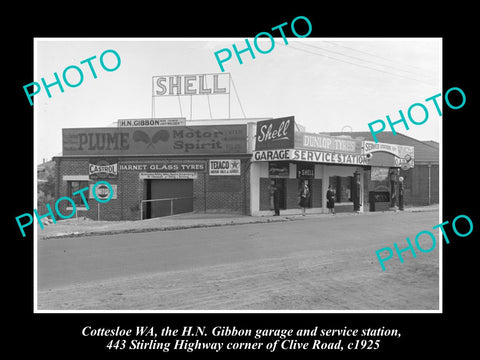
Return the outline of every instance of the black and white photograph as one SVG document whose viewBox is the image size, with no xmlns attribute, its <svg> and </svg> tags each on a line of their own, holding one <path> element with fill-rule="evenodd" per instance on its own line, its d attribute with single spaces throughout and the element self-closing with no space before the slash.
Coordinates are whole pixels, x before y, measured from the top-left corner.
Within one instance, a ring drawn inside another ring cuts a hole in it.
<svg viewBox="0 0 480 360">
<path fill-rule="evenodd" d="M 440 208 L 442 39 L 438 38 L 309 38 L 311 24 L 307 17 L 298 17 L 284 39 L 273 31 L 251 39 L 145 39 L 87 39 L 43 38 L 35 40 L 37 82 L 25 88 L 35 105 L 37 180 L 37 210 L 42 222 L 33 221 L 37 240 L 36 305 L 38 311 L 313 311 L 441 311 L 439 238 Z M 458 107 L 461 93 L 452 90 L 451 101 Z M 18 219 L 24 225 L 28 217 Z"/>
<path fill-rule="evenodd" d="M 8 314 L 4 349 L 18 354 L 57 357 L 73 354 L 82 357 L 230 357 L 241 353 L 253 357 L 292 355 L 299 358 L 327 358 L 367 356 L 437 357 L 450 352 L 461 358 L 474 353 L 478 232 L 476 149 L 477 96 L 473 10 L 462 4 L 439 4 L 426 10 L 405 3 L 380 6 L 372 4 L 270 4 L 265 11 L 243 4 L 183 4 L 179 7 L 161 4 L 87 4 L 55 9 L 51 5 L 34 3 L 13 14 L 4 45 L 5 116 L 4 155 L 4 216 L 7 226 L 4 297 Z"/>
</svg>

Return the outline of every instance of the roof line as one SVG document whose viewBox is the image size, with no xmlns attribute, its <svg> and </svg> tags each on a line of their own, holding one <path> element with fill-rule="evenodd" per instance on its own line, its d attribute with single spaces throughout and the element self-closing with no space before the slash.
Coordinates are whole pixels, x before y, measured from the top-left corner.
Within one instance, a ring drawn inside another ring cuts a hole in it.
<svg viewBox="0 0 480 360">
<path fill-rule="evenodd" d="M 437 148 L 433 146 L 426 143 L 424 142 L 426 141 L 419 140 L 412 137 L 406 135 L 402 133 L 397 132 L 397 135 L 401 135 L 405 137 L 413 140 L 417 142 L 419 142 L 430 147 L 434 149 L 438 149 Z M 395 134 L 394 136 L 396 136 Z"/>
<path fill-rule="evenodd" d="M 395 136 L 400 135 L 404 137 L 408 138 L 417 142 L 421 143 L 434 149 L 438 149 L 434 146 L 429 144 L 424 141 L 420 140 L 414 138 L 399 132 L 396 132 L 396 135 L 392 135 Z M 349 134 L 362 133 L 369 133 L 371 132 L 365 131 L 353 131 Z M 326 132 L 325 133 L 329 134 L 336 133 L 340 133 L 338 132 Z M 388 131 L 386 132 L 394 134 L 393 133 L 392 131 Z M 348 135 L 348 133 L 345 133 L 345 135 Z M 429 141 L 433 141 L 431 140 L 426 140 Z"/>
</svg>

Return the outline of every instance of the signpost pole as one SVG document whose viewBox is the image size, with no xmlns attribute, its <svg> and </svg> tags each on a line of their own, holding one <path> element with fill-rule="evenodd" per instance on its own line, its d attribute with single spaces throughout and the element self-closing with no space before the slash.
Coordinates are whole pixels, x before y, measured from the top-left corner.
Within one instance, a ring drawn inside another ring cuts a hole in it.
<svg viewBox="0 0 480 360">
<path fill-rule="evenodd" d="M 231 90 L 230 92 L 231 86 L 231 75 L 229 72 L 229 84 L 228 101 L 228 117 L 230 120 L 231 116 L 230 110 L 231 104 L 231 100 L 230 96 Z"/>
<path fill-rule="evenodd" d="M 400 176 L 399 179 L 399 195 L 398 199 L 399 203 L 399 210 L 403 211 L 404 209 L 403 192 L 403 182 L 404 178 Z"/>
<path fill-rule="evenodd" d="M 152 75 L 152 119 L 156 118 L 155 117 L 154 112 L 154 97 L 155 99 L 154 94 L 154 78 Z"/>
</svg>

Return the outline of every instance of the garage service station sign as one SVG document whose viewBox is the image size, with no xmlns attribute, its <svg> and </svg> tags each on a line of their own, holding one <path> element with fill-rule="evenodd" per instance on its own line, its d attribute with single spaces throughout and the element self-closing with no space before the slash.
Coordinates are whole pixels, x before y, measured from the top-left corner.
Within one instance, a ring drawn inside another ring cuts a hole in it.
<svg viewBox="0 0 480 360">
<path fill-rule="evenodd" d="M 363 155 L 344 154 L 338 153 L 315 151 L 295 149 L 283 149 L 281 150 L 268 150 L 256 151 L 254 152 L 252 161 L 289 161 L 287 160 L 296 161 L 313 162 L 322 163 L 340 164 L 355 165 L 368 165 L 368 159 Z"/>
<path fill-rule="evenodd" d="M 110 128 L 87 128 L 63 129 L 63 155 L 147 155 L 156 154 L 169 155 L 204 154 L 247 153 L 247 133 L 246 125 L 220 125 L 218 126 L 182 126 L 160 127 L 132 127 Z"/>
</svg>

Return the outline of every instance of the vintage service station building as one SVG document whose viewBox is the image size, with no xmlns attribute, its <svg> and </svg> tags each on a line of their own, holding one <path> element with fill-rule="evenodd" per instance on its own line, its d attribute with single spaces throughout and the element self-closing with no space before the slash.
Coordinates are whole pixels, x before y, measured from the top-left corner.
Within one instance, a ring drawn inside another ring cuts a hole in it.
<svg viewBox="0 0 480 360">
<path fill-rule="evenodd" d="M 293 116 L 278 118 L 258 118 L 230 119 L 230 86 L 233 82 L 229 73 L 209 74 L 152 76 L 152 117 L 148 119 L 119 119 L 114 127 L 63 129 L 63 154 L 53 159 L 56 163 L 56 197 L 67 196 L 75 200 L 80 215 L 99 220 L 138 220 L 189 212 L 221 212 L 259 216 L 272 214 L 272 183 L 280 189 L 280 207 L 282 215 L 299 213 L 299 190 L 306 182 L 310 191 L 307 213 L 326 213 L 326 195 L 329 184 L 335 188 L 336 211 L 375 211 L 389 209 L 393 204 L 397 190 L 398 170 L 402 168 L 406 177 L 414 164 L 414 147 L 395 144 L 379 143 L 346 136 L 333 136 L 304 132 Z M 155 100 L 164 96 L 190 97 L 190 119 L 192 119 L 192 98 L 195 94 L 207 97 L 210 109 L 210 96 L 228 96 L 228 115 L 226 119 L 188 120 L 183 116 L 179 99 L 181 118 L 155 118 Z M 112 197 L 107 203 L 93 202 L 92 185 L 101 180 L 109 181 L 113 193 L 95 195 Z M 83 198 L 72 193 L 89 186 L 88 209 L 82 208 Z M 61 212 L 69 213 L 65 207 Z"/>
<path fill-rule="evenodd" d="M 331 136 L 300 131 L 293 116 L 275 119 L 229 119 L 217 121 L 221 125 L 191 125 L 184 119 L 131 119 L 119 121 L 117 127 L 63 129 L 63 155 L 56 158 L 57 196 L 70 196 L 80 207 L 82 199 L 73 193 L 100 180 L 106 180 L 111 184 L 113 192 L 111 201 L 103 204 L 93 201 L 93 193 L 89 194 L 89 210 L 79 210 L 81 215 L 100 220 L 137 220 L 188 212 L 224 212 L 258 216 L 272 214 L 272 198 L 270 187 L 274 182 L 280 189 L 280 208 L 282 214 L 295 214 L 301 211 L 298 204 L 300 188 L 306 181 L 311 195 L 306 213 L 326 213 L 326 195 L 329 184 L 334 187 L 336 194 L 336 211 L 375 211 L 388 209 L 396 190 L 391 181 L 398 181 L 398 169 L 408 170 L 414 166 L 414 147 L 381 143 L 342 136 Z M 202 123 L 198 120 L 191 123 Z"/>
</svg>

